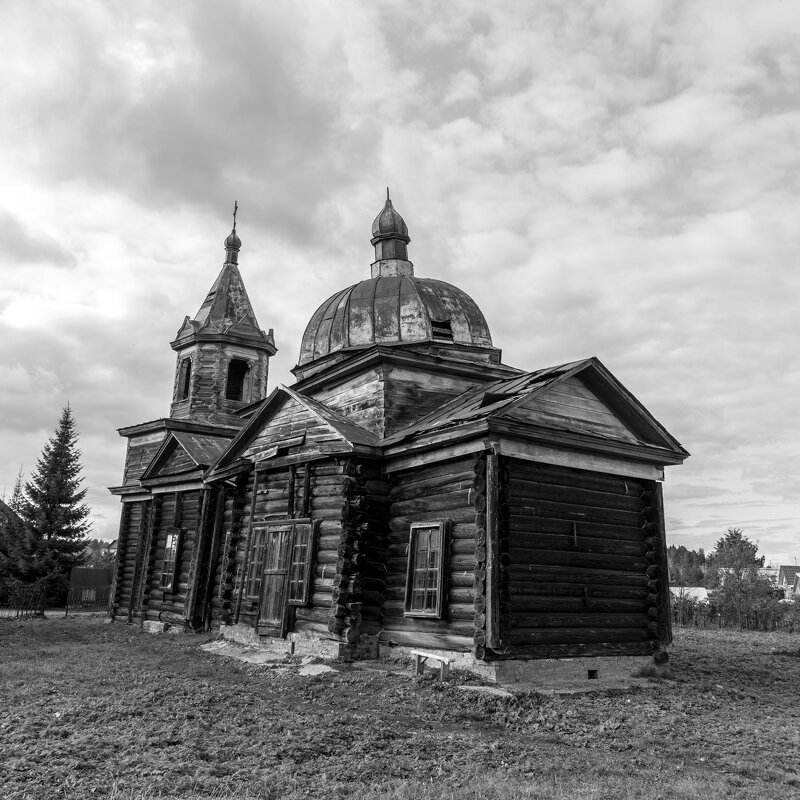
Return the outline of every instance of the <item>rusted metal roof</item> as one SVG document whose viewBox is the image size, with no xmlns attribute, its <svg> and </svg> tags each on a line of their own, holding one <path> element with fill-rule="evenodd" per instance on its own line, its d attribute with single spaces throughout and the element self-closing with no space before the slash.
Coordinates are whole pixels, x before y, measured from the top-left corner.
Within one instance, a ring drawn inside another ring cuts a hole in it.
<svg viewBox="0 0 800 800">
<path fill-rule="evenodd" d="M 339 292 L 324 302 L 313 315 L 303 335 L 298 365 L 303 365 L 341 349 L 385 343 L 433 341 L 492 347 L 492 340 L 485 318 L 475 302 L 462 290 L 444 281 L 402 275 L 383 275 L 362 281 Z"/>
</svg>

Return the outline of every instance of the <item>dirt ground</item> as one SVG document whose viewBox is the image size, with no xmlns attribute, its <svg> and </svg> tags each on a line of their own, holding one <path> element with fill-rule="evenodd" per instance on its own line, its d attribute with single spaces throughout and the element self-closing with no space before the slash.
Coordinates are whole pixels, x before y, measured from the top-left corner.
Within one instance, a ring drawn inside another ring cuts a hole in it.
<svg viewBox="0 0 800 800">
<path fill-rule="evenodd" d="M 467 797 L 616 798 L 800 798 L 800 635 L 678 630 L 668 670 L 642 689 L 559 696 L 524 693 L 506 697 L 474 689 L 480 682 L 463 672 L 443 684 L 431 673 L 415 679 L 409 663 L 340 664 L 320 674 L 301 674 L 299 659 L 253 665 L 200 649 L 212 637 L 147 635 L 135 627 L 90 617 L 0 622 L 0 798 L 108 797 L 135 798 Z"/>
</svg>

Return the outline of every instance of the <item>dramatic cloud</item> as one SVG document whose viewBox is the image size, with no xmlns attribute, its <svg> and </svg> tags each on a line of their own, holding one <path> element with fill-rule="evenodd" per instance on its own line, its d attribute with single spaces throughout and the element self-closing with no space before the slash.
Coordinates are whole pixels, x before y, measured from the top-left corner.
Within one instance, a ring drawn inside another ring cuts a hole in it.
<svg viewBox="0 0 800 800">
<path fill-rule="evenodd" d="M 274 328 L 279 352 L 271 364 L 271 385 L 290 382 L 304 325 L 324 298 L 368 275 L 370 226 L 387 184 L 409 226 L 416 273 L 455 282 L 479 302 L 508 363 L 531 369 L 596 354 L 689 450 L 693 458 L 669 472 L 665 490 L 672 540 L 709 549 L 731 524 L 745 529 L 771 559 L 786 560 L 798 555 L 800 532 L 796 359 L 800 193 L 800 53 L 795 42 L 800 10 L 786 2 L 628 2 L 459 3 L 458 12 L 429 3 L 185 2 L 18 4 L 0 10 L 0 41 L 8 80 L 0 100 L 0 139 L 5 157 L 0 192 L 0 338 L 0 488 L 10 490 L 20 464 L 29 472 L 64 403 L 70 402 L 78 421 L 97 535 L 115 536 L 117 507 L 103 487 L 119 482 L 123 448 L 113 429 L 166 414 L 175 360 L 169 344 L 185 315 L 195 313 L 221 264 L 233 199 L 239 200 L 243 276 L 261 327 Z"/>
</svg>

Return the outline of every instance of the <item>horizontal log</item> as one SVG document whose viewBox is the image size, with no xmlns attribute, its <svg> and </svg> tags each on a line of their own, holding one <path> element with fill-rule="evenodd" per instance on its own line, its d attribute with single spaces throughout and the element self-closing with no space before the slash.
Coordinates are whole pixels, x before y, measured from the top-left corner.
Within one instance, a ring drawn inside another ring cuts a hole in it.
<svg viewBox="0 0 800 800">
<path fill-rule="evenodd" d="M 512 487 L 517 480 L 541 482 L 556 486 L 572 487 L 577 484 L 583 488 L 626 496 L 638 497 L 645 491 L 649 490 L 648 482 L 636 478 L 624 477 L 591 471 L 579 470 L 514 459 L 506 463 L 509 471 L 508 483 Z"/>
<path fill-rule="evenodd" d="M 644 574 L 649 564 L 643 556 L 635 556 L 623 554 L 606 554 L 590 553 L 577 550 L 572 551 L 539 549 L 524 549 L 516 545 L 511 548 L 510 556 L 512 568 L 527 569 L 529 565 L 540 566 L 553 565 L 582 568 L 617 570 Z"/>
<path fill-rule="evenodd" d="M 553 659 L 593 657 L 650 656 L 652 652 L 649 642 L 605 643 L 542 644 L 524 645 L 519 644 L 504 646 L 501 658 Z"/>
<path fill-rule="evenodd" d="M 513 628 L 509 638 L 511 644 L 551 644 L 644 642 L 649 641 L 648 631 L 641 628 L 621 628 L 617 629 L 607 628 L 594 629 L 590 628 Z"/>
<path fill-rule="evenodd" d="M 639 527 L 646 521 L 642 513 L 584 506 L 573 506 L 568 504 L 554 503 L 542 500 L 522 499 L 517 500 L 512 498 L 508 504 L 511 519 L 518 518 L 529 518 L 574 521 L 580 523 L 595 524 L 593 523 L 620 525 L 628 527 Z"/>
<path fill-rule="evenodd" d="M 468 482 L 471 487 L 474 476 L 474 472 L 471 464 L 462 459 L 442 462 L 408 472 L 394 474 L 389 495 L 393 497 L 407 491 L 413 491 L 420 488 L 432 487 L 436 488 L 461 481 Z"/>
<path fill-rule="evenodd" d="M 411 523 L 420 522 L 436 522 L 440 520 L 447 520 L 454 524 L 463 523 L 474 523 L 476 517 L 473 509 L 469 505 L 462 508 L 428 513 L 420 513 L 413 516 L 392 516 L 389 521 L 389 527 L 392 532 L 405 531 L 410 530 Z"/>
<path fill-rule="evenodd" d="M 388 628 L 384 626 L 381 639 L 391 645 L 435 649 L 459 652 L 470 652 L 473 647 L 472 636 L 457 635 L 410 631 Z"/>
<path fill-rule="evenodd" d="M 402 609 L 398 611 L 392 610 L 390 614 L 386 603 L 383 608 L 384 614 L 384 627 L 388 629 L 435 633 L 442 633 L 452 635 L 472 635 L 472 616 L 466 620 L 435 619 L 418 617 L 405 617 L 402 613 Z"/>
<path fill-rule="evenodd" d="M 637 541 L 622 541 L 596 537 L 589 535 L 592 529 L 588 529 L 584 534 L 579 527 L 576 535 L 572 532 L 561 534 L 550 534 L 537 531 L 524 532 L 516 531 L 513 536 L 509 537 L 509 550 L 513 552 L 517 550 L 554 550 L 606 554 L 618 554 L 636 556 L 646 556 L 647 550 L 642 538 Z"/>
<path fill-rule="evenodd" d="M 610 629 L 637 628 L 646 630 L 649 621 L 645 612 L 633 613 L 596 613 L 591 610 L 584 609 L 566 613 L 556 613 L 552 611 L 541 613 L 523 613 L 515 608 L 510 621 L 512 628 L 520 629 L 531 628 L 606 628 Z"/>
<path fill-rule="evenodd" d="M 532 498 L 578 506 L 618 509 L 628 511 L 641 512 L 645 506 L 645 498 L 640 495 L 632 496 L 589 488 L 580 485 L 568 486 L 561 486 L 544 483 L 532 480 L 516 480 L 509 483 L 508 488 L 509 498 L 519 499 Z"/>
<path fill-rule="evenodd" d="M 633 613 L 644 614 L 648 607 L 644 598 L 632 599 L 598 597 L 592 591 L 587 598 L 583 596 L 569 596 L 547 597 L 526 595 L 511 595 L 510 602 L 514 614 L 538 613 L 581 612 L 590 611 L 600 613 Z"/>
<path fill-rule="evenodd" d="M 315 622 L 324 627 L 327 634 L 327 626 L 330 615 L 330 607 L 296 607 L 295 612 L 296 621 L 303 620 L 309 622 Z"/>
<path fill-rule="evenodd" d="M 582 592 L 584 586 L 591 586 L 593 593 L 600 587 L 623 587 L 647 589 L 650 580 L 646 574 L 637 572 L 569 567 L 554 565 L 532 566 L 523 566 L 512 563 L 508 571 L 511 587 L 522 586 L 530 586 L 532 590 L 538 584 L 560 584 L 564 586 L 579 587 Z"/>
<path fill-rule="evenodd" d="M 458 491 L 432 495 L 424 498 L 402 501 L 393 501 L 390 508 L 391 517 L 413 516 L 413 515 L 438 513 L 461 510 L 469 508 L 467 489 Z"/>
</svg>

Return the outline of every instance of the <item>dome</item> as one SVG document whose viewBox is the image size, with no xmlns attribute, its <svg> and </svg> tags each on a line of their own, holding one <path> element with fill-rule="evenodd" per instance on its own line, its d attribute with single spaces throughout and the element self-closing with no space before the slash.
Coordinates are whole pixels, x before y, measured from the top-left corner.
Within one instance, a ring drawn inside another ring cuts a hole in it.
<svg viewBox="0 0 800 800">
<path fill-rule="evenodd" d="M 380 344 L 433 341 L 492 348 L 492 342 L 486 320 L 475 302 L 463 291 L 444 281 L 404 275 L 381 275 L 360 282 L 337 293 L 324 302 L 313 315 L 303 335 L 298 367 L 346 348 L 365 347 Z"/>
<path fill-rule="evenodd" d="M 238 235 L 234 229 L 228 236 L 225 240 L 224 245 L 225 249 L 228 250 L 232 249 L 237 250 L 241 250 L 241 240 Z"/>
<path fill-rule="evenodd" d="M 403 241 L 407 244 L 410 242 L 407 226 L 401 215 L 394 209 L 387 190 L 387 195 L 385 206 L 372 223 L 372 239 L 371 243 L 374 245 L 379 241 L 385 239 L 399 239 Z"/>
</svg>

